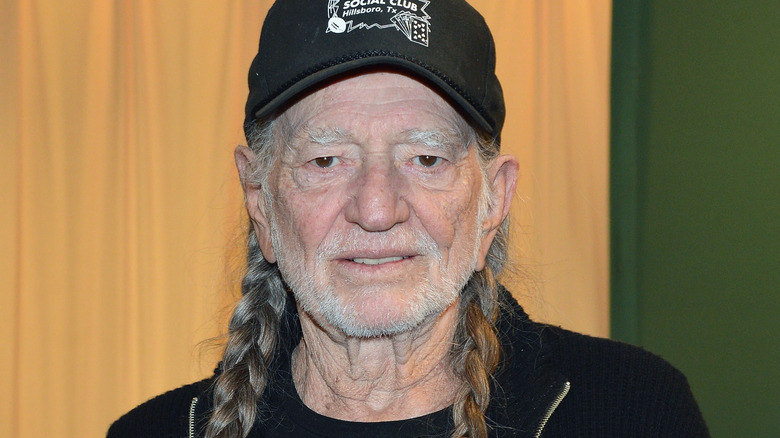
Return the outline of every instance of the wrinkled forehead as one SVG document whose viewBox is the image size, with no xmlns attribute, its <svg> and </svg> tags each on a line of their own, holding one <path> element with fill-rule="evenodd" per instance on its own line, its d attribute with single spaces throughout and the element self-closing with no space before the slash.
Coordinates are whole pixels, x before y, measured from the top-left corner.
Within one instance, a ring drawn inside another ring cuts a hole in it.
<svg viewBox="0 0 780 438">
<path fill-rule="evenodd" d="M 441 93 L 424 82 L 406 74 L 387 71 L 372 71 L 335 80 L 300 97 L 280 114 L 278 121 L 285 134 L 291 136 L 320 131 L 340 131 L 344 135 L 361 135 L 361 130 L 369 128 L 361 124 L 368 120 L 394 126 L 401 131 L 439 132 L 443 135 L 460 138 L 463 143 L 468 144 L 475 138 L 475 132 L 464 117 Z"/>
</svg>

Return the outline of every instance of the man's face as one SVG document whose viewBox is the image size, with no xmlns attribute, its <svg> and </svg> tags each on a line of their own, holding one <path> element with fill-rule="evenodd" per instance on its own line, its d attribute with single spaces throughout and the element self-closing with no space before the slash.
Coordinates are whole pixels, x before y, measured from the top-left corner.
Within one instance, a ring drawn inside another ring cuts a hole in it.
<svg viewBox="0 0 780 438">
<path fill-rule="evenodd" d="M 466 144 L 468 125 L 444 99 L 421 83 L 406 76 L 390 73 L 371 73 L 340 81 L 312 94 L 295 104 L 281 116 L 276 128 L 287 134 L 288 144 L 280 146 L 280 157 L 268 177 L 265 206 L 273 255 L 302 308 L 318 323 L 335 327 L 350 336 L 374 336 L 404 332 L 437 315 L 455 302 L 464 284 L 484 257 L 479 249 L 487 245 L 483 231 L 487 200 L 483 194 L 482 175 L 474 147 Z"/>
</svg>

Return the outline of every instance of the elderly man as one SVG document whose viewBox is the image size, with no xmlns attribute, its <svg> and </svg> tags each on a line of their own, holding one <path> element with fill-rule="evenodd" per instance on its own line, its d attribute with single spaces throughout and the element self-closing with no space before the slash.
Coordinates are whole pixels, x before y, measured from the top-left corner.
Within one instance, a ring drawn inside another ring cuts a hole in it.
<svg viewBox="0 0 780 438">
<path fill-rule="evenodd" d="M 518 160 L 498 152 L 504 113 L 503 95 L 494 71 L 493 39 L 481 16 L 463 0 L 278 0 L 266 17 L 257 57 L 251 66 L 245 126 L 248 144 L 234 152 L 251 223 L 243 296 L 233 315 L 225 355 L 213 378 L 166 393 L 138 407 L 111 426 L 108 436 L 303 437 L 488 437 L 707 436 L 707 431 L 683 376 L 660 359 L 639 349 L 531 322 L 496 279 L 506 259 L 506 222 L 517 176 Z"/>
</svg>

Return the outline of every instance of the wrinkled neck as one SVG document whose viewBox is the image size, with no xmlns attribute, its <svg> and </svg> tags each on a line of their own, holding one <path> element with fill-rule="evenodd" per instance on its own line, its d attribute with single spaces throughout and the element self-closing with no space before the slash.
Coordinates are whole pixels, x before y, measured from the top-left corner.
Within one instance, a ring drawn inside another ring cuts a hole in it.
<svg viewBox="0 0 780 438">
<path fill-rule="evenodd" d="M 323 328 L 302 311 L 300 315 L 303 338 L 293 353 L 292 362 L 293 376 L 296 389 L 304 403 L 313 410 L 323 415 L 344 420 L 369 422 L 398 420 L 416 417 L 440 410 L 452 404 L 460 382 L 452 370 L 450 353 L 457 322 L 457 301 L 439 315 L 433 316 L 411 331 L 389 336 L 366 338 L 349 337 L 327 327 Z"/>
</svg>

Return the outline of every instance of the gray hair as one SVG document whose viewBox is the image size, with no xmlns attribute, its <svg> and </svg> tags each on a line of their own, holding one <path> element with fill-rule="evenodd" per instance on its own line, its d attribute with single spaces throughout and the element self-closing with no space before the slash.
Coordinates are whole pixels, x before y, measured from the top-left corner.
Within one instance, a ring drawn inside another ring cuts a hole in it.
<svg viewBox="0 0 780 438">
<path fill-rule="evenodd" d="M 229 337 L 222 360 L 223 372 L 214 383 L 214 409 L 207 425 L 206 438 L 243 438 L 248 435 L 258 415 L 258 403 L 269 381 L 268 367 L 274 357 L 287 295 L 285 284 L 278 267 L 263 259 L 255 235 L 250 226 L 247 241 L 247 270 L 242 282 L 242 298 L 237 305 L 229 324 Z M 508 257 L 508 239 L 509 220 L 508 216 L 501 224 L 488 251 L 485 268 L 473 274 L 462 291 L 458 325 L 451 353 L 454 371 L 462 380 L 453 408 L 454 437 L 487 438 L 485 412 L 490 400 L 490 378 L 498 364 L 501 347 L 496 334 L 495 323 L 498 313 L 498 284 L 496 278 L 503 269 Z M 268 175 L 290 138 L 290 128 L 281 117 L 272 120 L 256 122 L 247 132 L 248 147 L 255 153 L 255 161 L 251 164 L 250 183 L 259 185 L 268 199 L 267 184 Z M 483 190 L 489 194 L 487 169 L 499 154 L 499 146 L 494 139 L 470 127 L 464 137 L 464 146 L 476 148 L 483 179 Z M 482 198 L 492 202 L 487 196 Z"/>
</svg>

